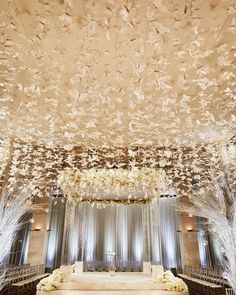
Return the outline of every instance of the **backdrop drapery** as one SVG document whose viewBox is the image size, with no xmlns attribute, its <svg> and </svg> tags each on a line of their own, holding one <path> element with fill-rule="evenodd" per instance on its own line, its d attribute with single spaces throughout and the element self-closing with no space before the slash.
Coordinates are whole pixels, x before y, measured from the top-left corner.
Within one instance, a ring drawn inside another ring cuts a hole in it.
<svg viewBox="0 0 236 295">
<path fill-rule="evenodd" d="M 58 266 L 61 252 L 61 264 L 71 264 L 78 260 L 83 260 L 91 269 L 102 270 L 107 269 L 108 263 L 110 258 L 108 254 L 109 251 L 117 253 L 116 260 L 117 267 L 121 270 L 141 270 L 143 261 L 149 261 L 155 264 L 162 264 L 167 268 L 174 267 L 179 268 L 181 264 L 178 235 L 177 233 L 178 221 L 174 206 L 177 200 L 173 198 L 162 198 L 157 204 L 108 205 L 102 209 L 85 202 L 75 206 L 69 203 L 60 205 L 60 208 L 52 208 L 48 245 L 47 266 L 52 268 Z"/>
<path fill-rule="evenodd" d="M 16 236 L 11 247 L 11 250 L 9 254 L 4 259 L 2 264 L 6 266 L 12 265 L 16 266 L 21 265 L 23 265 L 27 263 L 28 250 L 29 244 L 29 235 L 31 227 L 31 223 L 29 221 L 32 216 L 32 215 L 27 213 L 27 214 L 22 217 L 21 219 L 22 225 L 18 231 L 17 230 Z"/>
<path fill-rule="evenodd" d="M 132 262 L 135 263 L 141 263 L 143 259 L 143 230 L 142 213 L 143 207 L 140 205 L 113 205 L 115 206 L 109 205 L 107 207 L 100 209 L 88 203 L 82 203 L 74 207 L 74 212 L 72 212 L 72 223 L 66 229 L 70 232 L 68 242 L 70 245 L 63 248 L 70 253 L 64 253 L 64 263 L 70 263 L 79 260 L 83 260 L 88 263 L 108 262 L 109 260 L 108 251 L 117 253 L 116 261 L 118 265 L 125 267 L 125 265 Z"/>
<path fill-rule="evenodd" d="M 63 243 L 64 227 L 65 213 L 66 203 L 62 198 L 58 198 L 58 200 L 56 200 L 52 201 L 51 208 L 51 214 L 49 232 L 48 240 L 48 244 L 46 256 L 46 268 L 53 269 L 60 267 L 62 263 L 62 253 Z"/>
<path fill-rule="evenodd" d="M 198 242 L 199 250 L 200 262 L 201 266 L 206 268 L 211 267 L 217 267 L 222 266 L 224 259 L 219 242 L 216 237 L 215 235 L 210 229 L 207 222 L 207 219 L 201 217 L 197 217 L 198 231 Z"/>
<path fill-rule="evenodd" d="M 176 211 L 177 202 L 177 198 L 160 198 L 159 202 L 160 210 L 160 230 L 162 250 L 162 257 L 163 265 L 167 268 L 177 268 L 177 269 L 181 268 L 181 254 L 179 237 L 178 233 L 179 225 L 178 215 Z"/>
</svg>

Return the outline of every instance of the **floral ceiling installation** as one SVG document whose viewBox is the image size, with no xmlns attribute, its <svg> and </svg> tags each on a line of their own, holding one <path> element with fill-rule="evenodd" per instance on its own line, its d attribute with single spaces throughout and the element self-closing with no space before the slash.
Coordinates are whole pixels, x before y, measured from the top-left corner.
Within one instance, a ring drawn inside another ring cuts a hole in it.
<svg viewBox="0 0 236 295">
<path fill-rule="evenodd" d="M 127 199 L 142 199 L 151 201 L 154 198 L 165 192 L 168 188 L 165 171 L 160 169 L 159 170 L 148 168 L 142 168 L 140 169 L 134 168 L 130 170 L 120 169 L 98 169 L 78 170 L 67 169 L 59 174 L 58 179 L 58 184 L 67 196 L 68 200 L 75 203 L 87 199 L 94 201 L 98 200 L 106 201 L 107 198 L 113 198 L 114 200 Z"/>
<path fill-rule="evenodd" d="M 127 169 L 148 167 L 154 169 L 163 169 L 167 175 L 167 179 L 171 180 L 178 196 L 190 196 L 192 191 L 192 186 L 196 184 L 203 188 L 209 186 L 210 174 L 220 174 L 223 168 L 223 163 L 227 163 L 227 171 L 232 166 L 232 176 L 235 175 L 236 158 L 235 147 L 235 138 L 223 145 L 219 144 L 209 145 L 199 145 L 193 148 L 189 147 L 172 147 L 140 146 L 131 148 L 117 147 L 72 146 L 56 147 L 52 148 L 34 143 L 25 143 L 13 141 L 7 146 L 7 150 L 11 151 L 5 161 L 3 171 L 1 178 L 13 185 L 17 180 L 19 185 L 24 184 L 26 179 L 30 179 L 35 186 L 33 191 L 33 195 L 42 197 L 51 195 L 52 187 L 56 185 L 58 174 L 68 168 L 73 170 L 100 169 Z M 235 177 L 233 177 L 231 182 L 235 182 Z"/>
<path fill-rule="evenodd" d="M 0 50 L 1 54 L 0 67 L 1 82 L 0 113 L 0 130 L 2 138 L 17 138 L 27 142 L 33 141 L 47 143 L 48 146 L 89 145 L 125 146 L 130 145 L 192 145 L 204 142 L 221 142 L 229 139 L 235 134 L 236 112 L 235 86 L 236 34 L 235 0 L 193 0 L 165 1 L 157 0 L 127 1 L 103 0 L 99 1 L 69 0 L 58 1 L 54 0 L 1 0 L 0 21 Z"/>
<path fill-rule="evenodd" d="M 177 1 L 145 0 L 136 1 L 92 0 L 1 0 L 0 17 L 0 162 L 1 183 L 4 177 L 10 184 L 30 178 L 35 186 L 33 193 L 38 196 L 50 195 L 50 190 L 56 183 L 58 173 L 66 168 L 82 170 L 87 169 L 105 169 L 109 168 L 128 169 L 145 167 L 164 170 L 168 178 L 172 180 L 178 195 L 190 195 L 192 185 L 207 186 L 209 182 L 208 171 L 220 173 L 224 161 L 235 167 L 235 140 L 236 108 L 235 88 L 236 46 L 236 9 L 234 0 L 181 0 Z"/>
</svg>

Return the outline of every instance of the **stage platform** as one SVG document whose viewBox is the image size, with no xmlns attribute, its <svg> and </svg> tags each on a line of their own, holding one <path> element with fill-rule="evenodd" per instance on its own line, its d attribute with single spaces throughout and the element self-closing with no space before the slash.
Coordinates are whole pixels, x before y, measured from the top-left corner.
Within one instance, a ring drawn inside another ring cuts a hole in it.
<svg viewBox="0 0 236 295">
<path fill-rule="evenodd" d="M 174 291 L 167 291 L 163 290 L 163 285 L 153 282 L 151 275 L 147 275 L 142 273 L 137 273 L 117 272 L 115 276 L 110 276 L 110 274 L 106 272 L 89 272 L 87 273 L 77 274 L 73 274 L 70 280 L 64 282 L 60 285 L 56 291 L 51 292 L 52 295 L 119 295 L 183 295 L 187 295 L 187 293 L 182 293 Z M 37 295 L 43 295 L 49 293 L 41 292 L 37 292 Z"/>
</svg>

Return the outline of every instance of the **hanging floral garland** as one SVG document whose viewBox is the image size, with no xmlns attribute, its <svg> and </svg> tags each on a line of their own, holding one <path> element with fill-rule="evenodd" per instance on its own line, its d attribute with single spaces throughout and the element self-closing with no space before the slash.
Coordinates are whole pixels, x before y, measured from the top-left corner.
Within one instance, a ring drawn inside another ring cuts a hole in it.
<svg viewBox="0 0 236 295">
<path fill-rule="evenodd" d="M 164 169 L 140 168 L 142 169 L 133 168 L 129 170 L 121 169 L 90 169 L 86 170 L 70 169 L 66 169 L 59 174 L 57 183 L 66 195 L 69 201 L 76 203 L 86 200 L 91 201 L 95 201 L 95 200 L 107 202 L 107 197 L 113 196 L 114 200 L 119 200 L 125 204 L 129 201 L 142 199 L 147 201 L 152 199 L 168 189 L 168 183 Z"/>
</svg>

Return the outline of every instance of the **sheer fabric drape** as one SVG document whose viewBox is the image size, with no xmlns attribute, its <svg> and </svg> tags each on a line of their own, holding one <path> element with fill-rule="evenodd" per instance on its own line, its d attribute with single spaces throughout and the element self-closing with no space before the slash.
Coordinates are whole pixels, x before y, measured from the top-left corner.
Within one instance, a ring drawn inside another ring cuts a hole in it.
<svg viewBox="0 0 236 295">
<path fill-rule="evenodd" d="M 161 198 L 159 202 L 160 210 L 160 227 L 161 237 L 162 253 L 162 257 L 163 265 L 167 268 L 175 268 L 179 269 L 181 266 L 181 255 L 179 238 L 178 231 L 178 223 L 179 225 L 178 216 L 176 210 L 177 201 L 176 198 Z"/>
<path fill-rule="evenodd" d="M 137 271 L 142 269 L 142 261 L 149 261 L 155 264 L 162 264 L 167 268 L 175 267 L 180 268 L 181 263 L 179 239 L 177 230 L 178 228 L 178 218 L 175 209 L 176 199 L 171 198 L 160 199 L 158 204 L 109 205 L 104 208 L 98 208 L 88 203 L 81 203 L 75 206 L 68 204 L 57 204 L 55 208 L 52 208 L 47 256 L 47 267 L 53 268 L 57 267 L 61 264 L 70 264 L 82 260 L 87 265 L 91 266 L 90 271 L 96 265 L 95 270 L 106 270 L 110 259 L 109 252 L 116 252 L 116 263 L 118 270 L 133 270 Z"/>
<path fill-rule="evenodd" d="M 176 204 L 176 199 L 160 199 L 160 204 L 130 205 L 108 205 L 107 207 L 100 209 L 87 203 L 83 203 L 75 206 L 71 213 L 70 223 L 67 229 L 69 233 L 65 233 L 69 245 L 64 247 L 64 263 L 72 263 L 77 260 L 82 260 L 89 264 L 98 263 L 108 263 L 109 259 L 108 252 L 115 252 L 117 266 L 123 269 L 133 264 L 141 267 L 143 261 L 150 261 L 155 264 L 164 264 L 166 268 L 174 267 L 179 268 L 181 263 L 179 244 L 179 239 L 177 231 L 178 227 L 178 220 L 174 205 Z"/>
<path fill-rule="evenodd" d="M 62 263 L 62 252 L 63 244 L 64 226 L 65 214 L 66 202 L 60 200 L 58 201 L 53 201 L 51 208 L 50 229 L 49 227 L 48 244 L 46 258 L 46 267 L 50 269 L 54 269 L 59 267 Z"/>
<path fill-rule="evenodd" d="M 125 266 L 128 262 L 134 262 L 141 263 L 143 258 L 143 242 L 142 219 L 142 205 L 128 205 L 130 206 L 120 205 L 108 206 L 104 208 L 100 209 L 87 203 L 82 203 L 84 204 L 77 205 L 74 209 L 73 225 L 71 227 L 70 244 L 70 261 L 83 260 L 88 263 L 97 262 L 109 262 L 108 252 L 115 252 L 117 255 L 116 260 L 117 264 Z"/>
<path fill-rule="evenodd" d="M 207 223 L 207 219 L 201 217 L 197 217 L 198 231 L 198 243 L 199 249 L 200 263 L 202 267 L 218 267 L 223 265 L 224 259 L 221 249 L 220 245 L 215 235 L 211 231 Z"/>
<path fill-rule="evenodd" d="M 13 242 L 10 253 L 8 256 L 7 255 L 2 263 L 6 266 L 13 265 L 15 266 L 22 265 L 27 263 L 27 259 L 29 243 L 29 236 L 31 227 L 31 223 L 29 221 L 31 215 L 27 214 L 23 216 L 21 220 L 23 224 L 22 225 L 18 232 L 17 232 L 15 240 Z"/>
</svg>

